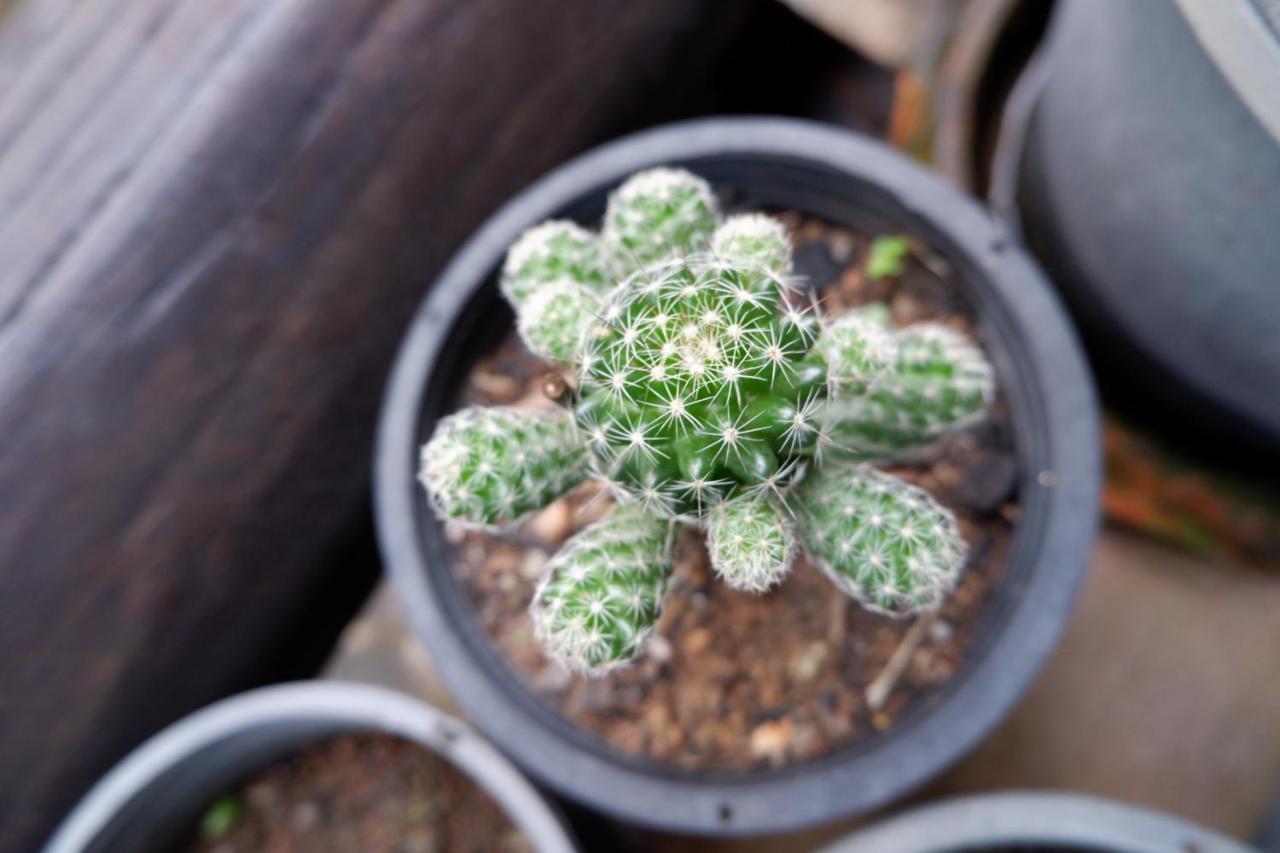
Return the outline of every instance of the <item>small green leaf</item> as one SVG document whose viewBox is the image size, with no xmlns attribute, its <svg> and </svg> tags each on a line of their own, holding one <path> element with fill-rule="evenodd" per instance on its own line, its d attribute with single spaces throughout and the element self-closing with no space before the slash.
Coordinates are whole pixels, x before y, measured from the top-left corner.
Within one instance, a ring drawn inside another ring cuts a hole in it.
<svg viewBox="0 0 1280 853">
<path fill-rule="evenodd" d="M 910 245 L 907 237 L 899 235 L 895 236 L 881 236 L 874 239 L 871 244 L 868 257 L 866 270 L 869 277 L 875 279 L 896 277 L 902 274 L 906 259 L 910 251 Z"/>
<path fill-rule="evenodd" d="M 219 839 L 233 828 L 241 815 L 242 807 L 240 800 L 234 796 L 228 795 L 220 798 L 208 809 L 201 821 L 201 833 L 207 839 Z"/>
</svg>

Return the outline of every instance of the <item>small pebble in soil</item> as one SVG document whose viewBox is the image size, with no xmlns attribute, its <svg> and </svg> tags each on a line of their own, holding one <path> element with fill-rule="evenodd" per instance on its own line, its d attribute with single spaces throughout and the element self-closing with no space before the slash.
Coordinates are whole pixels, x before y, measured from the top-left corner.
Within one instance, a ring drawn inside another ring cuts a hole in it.
<svg viewBox="0 0 1280 853">
<path fill-rule="evenodd" d="M 535 581 L 542 577 L 548 558 L 547 554 L 541 551 L 531 549 L 526 552 L 520 566 L 520 576 L 526 580 Z"/>
<path fill-rule="evenodd" d="M 655 635 L 650 637 L 646 644 L 645 651 L 646 656 L 651 660 L 658 663 L 664 663 L 670 661 L 673 653 L 671 644 L 666 638 L 659 635 Z"/>
<path fill-rule="evenodd" d="M 752 756 L 757 759 L 763 759 L 775 766 L 781 765 L 785 759 L 795 731 L 795 724 L 788 716 L 781 719 L 761 724 L 752 731 L 750 738 L 750 748 Z"/>
<path fill-rule="evenodd" d="M 807 682 L 812 680 L 819 672 L 829 653 L 829 647 L 827 643 L 822 641 L 817 641 L 806 647 L 801 654 L 793 659 L 789 670 L 792 678 L 799 682 Z"/>
<path fill-rule="evenodd" d="M 573 513 L 568 501 L 559 498 L 533 517 L 530 527 L 532 533 L 553 549 L 558 548 L 571 533 L 573 524 Z"/>
<path fill-rule="evenodd" d="M 522 390 L 520 383 L 516 379 L 494 371 L 491 364 L 486 364 L 473 373 L 472 380 L 478 389 L 499 403 L 511 402 L 518 398 Z"/>
</svg>

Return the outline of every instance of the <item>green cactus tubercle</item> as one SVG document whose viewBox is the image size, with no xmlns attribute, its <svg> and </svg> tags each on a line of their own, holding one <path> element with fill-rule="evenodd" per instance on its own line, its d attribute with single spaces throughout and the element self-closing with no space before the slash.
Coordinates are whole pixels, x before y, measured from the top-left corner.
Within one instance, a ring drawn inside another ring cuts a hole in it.
<svg viewBox="0 0 1280 853">
<path fill-rule="evenodd" d="M 543 506 L 583 480 L 587 473 L 586 455 L 569 417 L 561 411 L 527 411 L 501 407 L 469 407 L 441 420 L 432 438 L 421 450 L 420 479 L 442 517 L 484 525 L 507 523 Z"/>
<path fill-rule="evenodd" d="M 723 258 L 733 258 L 746 263 L 756 263 L 778 276 L 785 276 L 790 272 L 792 259 L 791 245 L 784 226 L 777 219 L 761 214 L 743 214 L 730 217 L 714 232 L 711 245 L 712 255 Z"/>
<path fill-rule="evenodd" d="M 824 327 L 816 342 L 816 348 L 830 368 L 829 380 L 843 398 L 854 398 L 864 394 L 889 374 L 898 358 L 897 340 L 891 330 L 874 316 L 855 311 L 847 313 Z"/>
<path fill-rule="evenodd" d="M 708 183 L 684 170 L 672 168 L 658 168 L 636 174 L 623 183 L 609 198 L 602 234 L 605 251 L 616 272 L 624 275 L 654 263 L 695 251 L 706 250 L 717 221 L 718 207 Z"/>
<path fill-rule="evenodd" d="M 551 220 L 526 230 L 508 252 L 501 278 L 501 291 L 514 308 L 522 305 L 537 288 L 546 283 L 565 280 L 577 282 L 596 292 L 602 292 L 611 287 L 613 282 L 596 235 L 569 221 Z"/>
<path fill-rule="evenodd" d="M 742 495 L 713 506 L 707 516 L 707 545 L 712 567 L 718 576 L 734 589 L 762 593 L 782 581 L 790 567 L 797 546 L 792 520 L 771 498 L 753 495 Z"/>
<path fill-rule="evenodd" d="M 896 353 L 891 364 L 863 394 L 841 395 L 831 401 L 826 414 L 830 440 L 838 455 L 861 459 L 887 459 L 930 445 L 946 434 L 968 427 L 983 417 L 994 394 L 994 378 L 989 364 L 981 352 L 961 334 L 948 327 L 933 323 L 909 326 L 894 333 Z"/>
<path fill-rule="evenodd" d="M 646 513 L 637 504 L 616 507 L 609 515 L 577 534 L 550 560 L 531 607 L 535 632 L 546 650 L 570 669 L 598 674 L 634 657 L 658 618 L 672 568 L 669 524 Z"/>
<path fill-rule="evenodd" d="M 600 315 L 602 308 L 599 298 L 587 287 L 573 280 L 564 279 L 542 285 L 530 295 L 517 313 L 517 328 L 519 335 L 531 352 L 556 362 L 570 364 L 576 361 L 583 349 L 584 337 Z"/>
<path fill-rule="evenodd" d="M 798 486 L 794 498 L 799 526 L 809 551 L 836 585 L 871 609 L 895 615 L 936 607 L 954 584 L 967 551 L 952 514 L 935 502 L 925 491 L 868 466 L 845 464 L 830 465 L 812 473 Z"/>
<path fill-rule="evenodd" d="M 529 350 L 574 372 L 573 388 L 563 401 L 572 411 L 540 412 L 470 408 L 442 420 L 422 455 L 421 479 L 442 517 L 484 524 L 504 524 L 544 505 L 589 476 L 605 481 L 619 503 L 609 515 L 572 538 L 551 560 L 530 608 L 537 635 L 550 655 L 576 671 L 600 673 L 633 658 L 658 618 L 672 568 L 671 545 L 676 521 L 704 526 L 713 570 L 735 589 L 762 593 L 782 581 L 802 544 L 838 587 L 871 608 L 896 615 L 938 605 L 954 583 L 966 556 L 954 518 L 922 490 L 853 460 L 894 458 L 977 421 L 993 397 L 992 371 L 979 350 L 960 333 L 933 323 L 894 329 L 883 306 L 867 306 L 826 323 L 789 280 L 791 247 L 782 223 L 760 214 L 733 216 L 719 226 L 715 198 L 706 182 L 680 169 L 657 169 L 631 177 L 612 194 L 599 236 L 569 222 L 549 222 L 528 231 L 510 250 L 501 289 L 517 311 L 517 327 Z"/>
</svg>

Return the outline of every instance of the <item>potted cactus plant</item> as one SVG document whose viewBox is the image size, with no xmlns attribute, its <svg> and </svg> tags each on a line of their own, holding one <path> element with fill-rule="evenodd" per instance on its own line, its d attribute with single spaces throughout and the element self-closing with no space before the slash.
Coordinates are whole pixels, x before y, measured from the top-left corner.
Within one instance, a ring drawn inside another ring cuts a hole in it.
<svg viewBox="0 0 1280 853">
<path fill-rule="evenodd" d="M 1050 649 L 1066 617 L 1095 522 L 1097 452 L 1091 391 L 1076 345 L 1038 272 L 971 203 L 882 148 L 842 132 L 781 120 L 727 120 L 667 128 L 604 148 L 547 177 L 484 226 L 437 282 L 402 351 L 384 412 L 377 473 L 380 532 L 390 571 L 446 681 L 479 725 L 531 772 L 573 797 L 630 820 L 688 831 L 733 834 L 780 831 L 876 806 L 920 783 L 970 747 L 1009 707 Z M 503 385 L 522 377 L 542 392 L 496 401 L 468 384 L 472 367 L 503 338 L 503 302 L 512 310 L 520 344 L 504 344 L 491 359 L 509 359 Z M 986 444 L 1009 480 L 979 512 L 955 497 Z M 835 246 L 857 244 L 829 276 L 813 265 L 813 244 L 789 239 L 818 229 Z M 924 308 L 896 297 L 891 281 L 907 261 L 941 307 Z M 885 702 L 897 676 L 909 670 L 919 689 Z M 543 531 L 558 506 L 575 522 L 555 535 Z M 680 728 L 693 714 L 708 724 Z"/>
<path fill-rule="evenodd" d="M 592 476 L 604 482 L 618 504 L 611 514 L 574 536 L 552 560 L 532 603 L 534 628 L 548 653 L 568 668 L 596 674 L 633 660 L 658 619 L 673 565 L 674 528 L 683 523 L 704 529 L 712 569 L 731 588 L 762 594 L 783 580 L 802 545 L 840 591 L 879 611 L 903 616 L 937 606 L 963 568 L 966 548 L 951 513 L 921 490 L 865 463 L 918 450 L 980 418 L 993 393 L 992 371 L 979 349 L 947 326 L 926 323 L 893 331 L 885 307 L 877 305 L 830 320 L 790 276 L 792 248 L 783 224 L 763 214 L 742 214 L 717 223 L 715 198 L 707 182 L 683 169 L 656 168 L 634 175 L 611 195 L 600 237 L 568 222 L 551 221 L 530 228 L 509 251 L 501 289 L 516 313 L 518 333 L 530 351 L 568 369 L 559 412 L 469 407 L 442 420 L 421 454 L 420 477 L 441 517 L 479 526 L 512 523 Z"/>
</svg>

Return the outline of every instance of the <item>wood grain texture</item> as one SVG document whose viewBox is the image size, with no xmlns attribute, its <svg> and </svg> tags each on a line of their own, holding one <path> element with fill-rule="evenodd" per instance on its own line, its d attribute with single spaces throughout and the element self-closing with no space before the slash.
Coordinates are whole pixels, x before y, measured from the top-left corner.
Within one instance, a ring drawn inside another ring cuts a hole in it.
<svg viewBox="0 0 1280 853">
<path fill-rule="evenodd" d="M 0 23 L 0 506 L 0 848 L 30 850 L 97 775 L 148 733 L 202 703 L 280 674 L 282 656 L 343 596 L 353 609 L 375 569 L 364 555 L 341 551 L 367 523 L 368 462 L 382 383 L 404 326 L 435 272 L 470 230 L 509 195 L 558 161 L 636 121 L 670 117 L 652 106 L 689 83 L 671 72 L 711 68 L 749 6 L 686 0 L 274 0 L 26 0 Z"/>
</svg>

